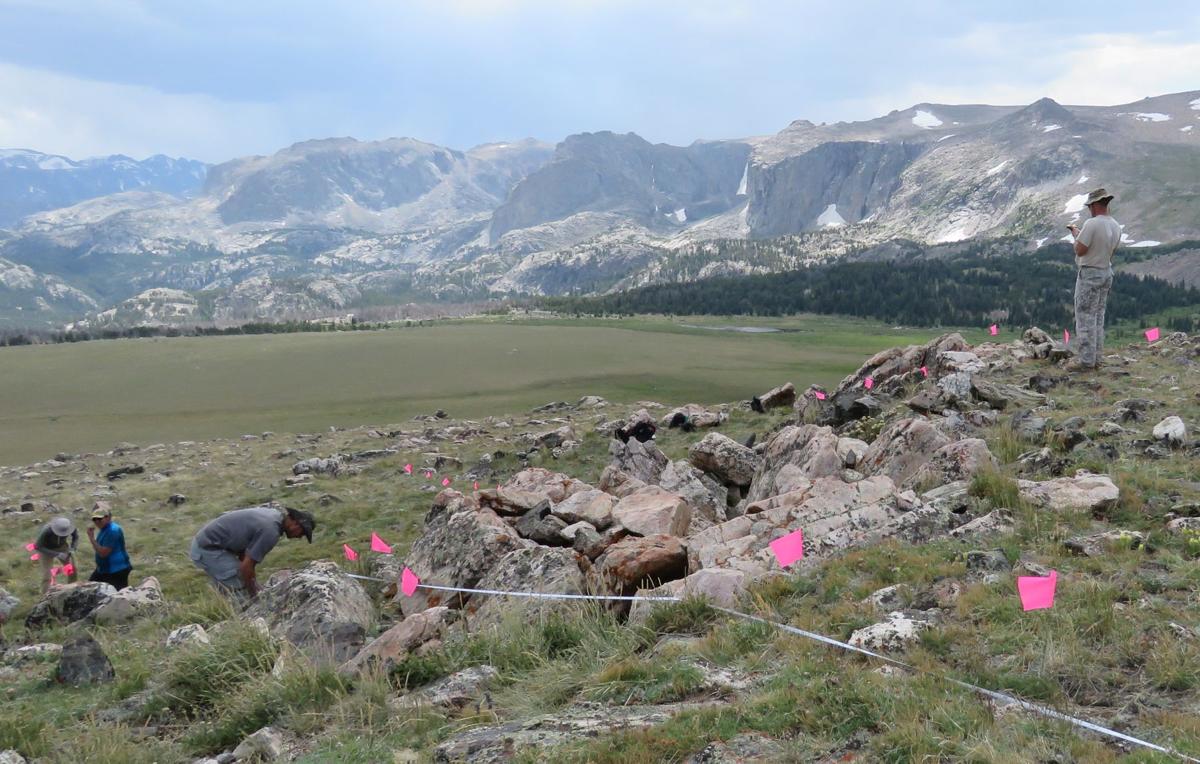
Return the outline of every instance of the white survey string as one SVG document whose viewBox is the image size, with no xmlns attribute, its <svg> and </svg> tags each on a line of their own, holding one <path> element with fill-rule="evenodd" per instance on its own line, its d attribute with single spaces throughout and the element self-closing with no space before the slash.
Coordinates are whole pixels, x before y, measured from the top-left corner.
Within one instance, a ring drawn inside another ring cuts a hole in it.
<svg viewBox="0 0 1200 764">
<path fill-rule="evenodd" d="M 1049 707 L 1023 700 L 1010 694 L 987 689 L 935 672 L 924 672 L 912 665 L 873 651 L 773 620 L 710 604 L 713 609 L 734 617 L 771 626 L 788 633 L 850 652 L 855 652 L 916 673 L 924 673 L 996 700 L 1014 704 L 1043 716 L 1067 722 L 1080 728 L 1175 757 L 1192 764 L 1200 764 L 1200 760 L 1177 751 L 1058 711 Z M 510 591 L 446 586 L 418 583 L 418 588 L 441 591 L 498 596 L 510 596 L 543 599 L 645 602 L 681 602 L 683 598 L 676 596 L 619 596 Z M 352 578 L 387 583 L 393 583 L 382 578 L 352 574 L 345 574 Z"/>
</svg>

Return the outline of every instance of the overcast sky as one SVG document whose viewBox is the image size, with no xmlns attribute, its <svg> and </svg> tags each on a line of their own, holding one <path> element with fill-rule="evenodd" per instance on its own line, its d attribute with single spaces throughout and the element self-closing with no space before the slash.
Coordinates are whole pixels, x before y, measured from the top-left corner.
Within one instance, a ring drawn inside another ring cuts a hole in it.
<svg viewBox="0 0 1200 764">
<path fill-rule="evenodd" d="M 0 0 L 0 146 L 29 148 L 76 158 L 111 153 L 143 157 L 157 152 L 212 161 L 275 150 L 303 139 L 347 135 L 367 140 L 403 135 L 458 148 L 530 136 L 554 142 L 571 133 L 609 129 L 672 143 L 775 133 L 794 119 L 832 121 L 868 118 L 923 102 L 1027 103 L 1047 95 L 1064 103 L 1117 104 L 1167 92 L 1200 89 L 1200 2 L 977 2 L 942 0 L 808 2 L 804 0 L 356 0 L 320 3 L 297 0 Z"/>
</svg>

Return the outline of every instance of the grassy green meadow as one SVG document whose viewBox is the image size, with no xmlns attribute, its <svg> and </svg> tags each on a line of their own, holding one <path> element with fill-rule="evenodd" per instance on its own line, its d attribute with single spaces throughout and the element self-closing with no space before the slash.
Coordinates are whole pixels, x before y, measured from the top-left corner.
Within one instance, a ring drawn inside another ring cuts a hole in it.
<svg viewBox="0 0 1200 764">
<path fill-rule="evenodd" d="M 623 402 L 645 399 L 707 403 L 745 399 L 784 382 L 834 384 L 872 353 L 897 344 L 924 342 L 938 331 L 893 329 L 871 322 L 824 317 L 776 319 L 640 318 L 605 320 L 533 320 L 483 319 L 381 331 L 220 337 L 159 338 L 0 348 L 0 464 L 30 463 L 58 453 L 108 450 L 116 442 L 150 443 L 228 437 L 264 431 L 298 432 L 400 421 L 441 408 L 458 418 L 522 411 L 555 400 L 573 400 L 588 393 Z M 742 333 L 692 327 L 751 326 L 780 329 L 774 333 Z"/>
</svg>

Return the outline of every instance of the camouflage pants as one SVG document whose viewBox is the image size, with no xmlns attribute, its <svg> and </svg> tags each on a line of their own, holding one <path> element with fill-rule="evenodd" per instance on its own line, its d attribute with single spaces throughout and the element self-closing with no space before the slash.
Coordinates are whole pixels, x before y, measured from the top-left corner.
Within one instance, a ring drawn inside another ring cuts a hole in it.
<svg viewBox="0 0 1200 764">
<path fill-rule="evenodd" d="M 1075 307 L 1076 335 L 1079 345 L 1079 358 L 1081 363 L 1091 366 L 1098 366 L 1102 355 L 1104 343 L 1104 328 L 1107 297 L 1113 281 L 1113 272 L 1111 268 L 1079 267 L 1075 292 Z"/>
</svg>

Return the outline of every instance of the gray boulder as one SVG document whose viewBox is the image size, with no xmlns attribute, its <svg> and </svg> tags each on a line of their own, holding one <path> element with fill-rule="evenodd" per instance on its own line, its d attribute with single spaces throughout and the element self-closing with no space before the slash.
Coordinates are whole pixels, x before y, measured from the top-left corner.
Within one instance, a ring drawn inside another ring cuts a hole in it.
<svg viewBox="0 0 1200 764">
<path fill-rule="evenodd" d="M 752 399 L 751 404 L 751 409 L 761 414 L 776 408 L 792 407 L 796 400 L 796 390 L 793 384 L 789 382 Z"/>
<path fill-rule="evenodd" d="M 680 460 L 669 463 L 659 477 L 658 485 L 664 489 L 678 495 L 693 508 L 690 533 L 727 519 L 727 510 L 729 489 L 711 476 L 694 467 L 687 461 Z"/>
<path fill-rule="evenodd" d="M 633 534 L 644 536 L 659 534 L 686 536 L 690 527 L 692 512 L 691 507 L 679 496 L 652 484 L 642 488 L 622 498 L 613 509 L 613 515 L 615 522 Z"/>
<path fill-rule="evenodd" d="M 921 466 L 928 462 L 939 449 L 951 441 L 927 420 L 923 418 L 912 418 L 894 422 L 882 431 L 864 455 L 856 469 L 867 476 L 886 476 L 899 484 L 914 476 Z"/>
<path fill-rule="evenodd" d="M 583 594 L 586 590 L 585 578 L 580 566 L 580 557 L 571 550 L 542 547 L 515 550 L 501 558 L 477 584 L 477 588 L 505 591 L 532 591 L 561 594 Z M 465 608 L 470 626 L 475 629 L 498 625 L 505 619 L 519 612 L 525 619 L 534 619 L 545 613 L 562 608 L 565 600 L 492 596 L 473 597 Z"/>
<path fill-rule="evenodd" d="M 95 608 L 90 615 L 91 619 L 99 625 L 113 625 L 124 624 L 140 618 L 163 612 L 167 606 L 157 579 L 151 575 L 135 587 L 129 587 L 113 593 L 110 597 Z"/>
<path fill-rule="evenodd" d="M 8 620 L 12 613 L 20 604 L 20 600 L 2 587 L 0 587 L 0 624 L 4 623 Z"/>
<path fill-rule="evenodd" d="M 268 762 L 280 759 L 284 753 L 284 748 L 282 736 L 277 730 L 268 726 L 253 733 L 244 739 L 233 751 L 233 761 L 248 761 Z"/>
<path fill-rule="evenodd" d="M 786 426 L 773 435 L 766 443 L 761 455 L 761 463 L 751 483 L 747 498 L 752 502 L 787 492 L 799 486 L 808 484 L 812 479 L 839 474 L 845 463 L 838 451 L 839 438 L 830 427 L 812 425 Z"/>
<path fill-rule="evenodd" d="M 490 699 L 487 694 L 487 690 L 500 676 L 500 671 L 491 666 L 484 665 L 471 667 L 455 673 L 401 699 L 401 703 L 433 706 L 448 710 L 461 710 L 473 704 L 480 708 L 490 706 Z"/>
<path fill-rule="evenodd" d="M 409 616 L 377 637 L 359 651 L 354 657 L 342 664 L 338 671 L 349 674 L 378 669 L 386 670 L 402 661 L 412 652 L 429 642 L 443 638 L 452 613 L 446 606 L 438 606 Z"/>
<path fill-rule="evenodd" d="M 969 438 L 949 443 L 941 447 L 902 484 L 906 487 L 918 487 L 926 489 L 961 480 L 968 480 L 976 473 L 985 469 L 996 469 L 997 461 L 988 448 L 986 441 L 978 438 Z"/>
<path fill-rule="evenodd" d="M 55 678 L 58 683 L 73 686 L 79 686 L 110 682 L 116 677 L 110 661 L 99 644 L 88 634 L 72 637 L 63 646 Z"/>
<path fill-rule="evenodd" d="M 609 444 L 610 466 L 636 479 L 648 484 L 657 483 L 659 477 L 669 461 L 653 441 L 642 442 L 632 438 L 624 442 L 619 439 L 612 439 Z"/>
<path fill-rule="evenodd" d="M 1108 476 L 1084 473 L 1073 477 L 1065 477 L 1039 482 L 1019 480 L 1018 485 L 1021 498 L 1039 507 L 1055 510 L 1090 510 L 1094 512 L 1106 511 L 1115 507 L 1120 497 L 1120 491 Z"/>
<path fill-rule="evenodd" d="M 515 550 L 531 546 L 535 543 L 521 538 L 512 527 L 490 510 L 476 508 L 469 499 L 454 491 L 443 491 L 426 517 L 422 535 L 414 542 L 406 560 L 408 567 L 422 579 L 457 587 L 473 587 L 505 555 Z M 458 608 L 467 598 L 458 594 L 418 589 L 411 598 L 397 592 L 396 601 L 405 615 L 411 615 L 436 605 L 443 604 Z"/>
<path fill-rule="evenodd" d="M 169 633 L 165 643 L 167 648 L 177 648 L 192 645 L 202 645 L 209 644 L 210 640 L 204 627 L 199 624 L 187 624 L 173 630 Z"/>
<path fill-rule="evenodd" d="M 932 625 L 927 620 L 911 617 L 901 611 L 889 613 L 887 620 L 855 631 L 848 640 L 849 644 L 876 652 L 888 652 L 901 650 L 919 641 L 921 633 Z"/>
<path fill-rule="evenodd" d="M 1173 415 L 1162 419 L 1153 429 L 1152 434 L 1154 438 L 1176 448 L 1182 446 L 1186 440 L 1186 426 L 1181 418 Z"/>
<path fill-rule="evenodd" d="M 315 660 L 341 663 L 355 655 L 364 644 L 366 631 L 375 616 L 372 603 L 360 584 L 345 573 L 337 564 L 327 561 L 316 561 L 293 573 L 284 580 L 263 589 L 245 614 L 249 618 L 260 617 L 265 620 L 272 635 L 285 639 Z"/>
<path fill-rule="evenodd" d="M 755 452 L 720 433 L 713 432 L 708 434 L 699 442 L 693 445 L 689 451 L 689 461 L 697 468 L 714 475 L 724 483 L 739 486 L 749 486 L 763 461 Z"/>
<path fill-rule="evenodd" d="M 612 524 L 612 511 L 617 499 L 610 494 L 596 489 L 591 489 L 574 494 L 551 508 L 553 515 L 570 524 L 587 521 L 595 530 L 604 530 Z"/>
<path fill-rule="evenodd" d="M 70 623 L 85 619 L 96 609 L 116 593 L 116 589 L 107 583 L 93 582 L 81 582 L 53 587 L 35 604 L 25 620 L 26 628 L 40 628 L 51 623 Z"/>
</svg>

